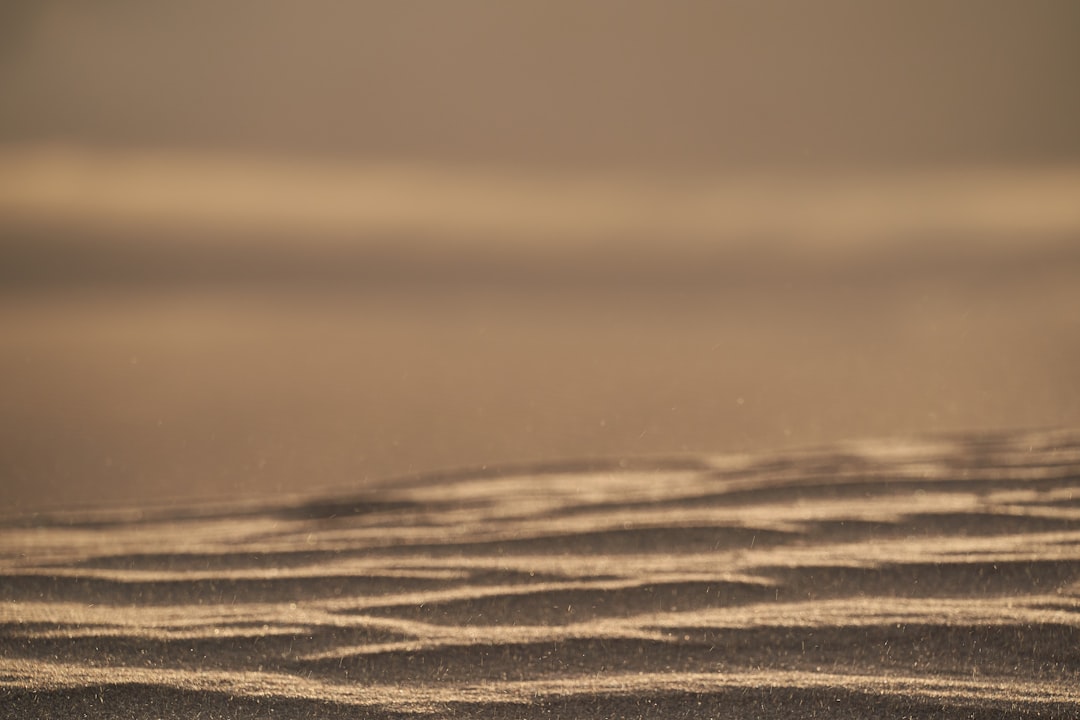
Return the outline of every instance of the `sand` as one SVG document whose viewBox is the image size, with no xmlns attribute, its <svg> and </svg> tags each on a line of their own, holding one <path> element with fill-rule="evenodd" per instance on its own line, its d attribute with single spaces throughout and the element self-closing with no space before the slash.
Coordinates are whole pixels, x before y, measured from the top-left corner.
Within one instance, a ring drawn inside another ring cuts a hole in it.
<svg viewBox="0 0 1080 720">
<path fill-rule="evenodd" d="M 835 718 L 862 717 L 1073 718 L 1080 708 L 1080 432 L 1035 431 L 836 445 L 813 450 L 506 467 L 404 478 L 377 490 L 221 504 L 104 509 L 7 516 L 0 527 L 0 718 L 704 717 Z"/>
</svg>

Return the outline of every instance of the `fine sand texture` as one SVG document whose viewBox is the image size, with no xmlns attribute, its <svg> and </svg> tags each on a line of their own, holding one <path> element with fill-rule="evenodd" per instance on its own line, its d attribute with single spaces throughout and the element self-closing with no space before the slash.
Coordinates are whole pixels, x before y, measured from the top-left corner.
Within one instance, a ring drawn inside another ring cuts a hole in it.
<svg viewBox="0 0 1080 720">
<path fill-rule="evenodd" d="M 3 518 L 0 530 L 0 716 L 4 718 L 1003 718 L 1080 718 L 1080 432 L 1042 431 L 842 445 L 753 456 L 705 456 L 498 468 L 402 479 L 376 490 L 222 505 L 68 512 Z"/>
</svg>

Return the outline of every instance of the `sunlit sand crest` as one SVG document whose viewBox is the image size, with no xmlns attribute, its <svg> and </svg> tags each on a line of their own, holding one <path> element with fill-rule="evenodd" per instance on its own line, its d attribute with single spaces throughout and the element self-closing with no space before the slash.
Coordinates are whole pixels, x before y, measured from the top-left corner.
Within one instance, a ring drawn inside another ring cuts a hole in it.
<svg viewBox="0 0 1080 720">
<path fill-rule="evenodd" d="M 987 246 L 1012 242 L 1060 242 L 1062 234 L 1080 231 L 1080 167 L 927 170 L 904 173 L 808 175 L 767 171 L 711 176 L 656 177 L 595 173 L 531 173 L 524 169 L 370 164 L 224 154 L 156 151 L 107 151 L 61 146 L 0 147 L 0 220 L 114 227 L 160 227 L 251 232 L 298 233 L 310 244 L 321 236 L 349 236 L 349 242 L 372 242 L 372 236 L 394 235 L 399 243 L 418 242 L 414 236 L 443 238 L 453 248 L 488 247 L 514 237 L 516 248 L 627 248 L 627 241 L 656 242 L 661 237 L 669 250 L 691 251 L 703 242 L 840 252 L 886 247 L 935 234 Z"/>
</svg>

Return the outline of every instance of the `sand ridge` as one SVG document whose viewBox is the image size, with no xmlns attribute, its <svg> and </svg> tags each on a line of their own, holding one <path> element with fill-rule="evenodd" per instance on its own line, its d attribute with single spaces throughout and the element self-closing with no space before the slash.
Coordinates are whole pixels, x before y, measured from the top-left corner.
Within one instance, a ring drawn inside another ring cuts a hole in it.
<svg viewBox="0 0 1080 720">
<path fill-rule="evenodd" d="M 1080 706 L 1080 433 L 1035 431 L 836 446 L 774 455 L 511 467 L 403 480 L 374 490 L 229 506 L 59 512 L 0 521 L 0 717 L 719 717 L 1076 717 Z"/>
</svg>

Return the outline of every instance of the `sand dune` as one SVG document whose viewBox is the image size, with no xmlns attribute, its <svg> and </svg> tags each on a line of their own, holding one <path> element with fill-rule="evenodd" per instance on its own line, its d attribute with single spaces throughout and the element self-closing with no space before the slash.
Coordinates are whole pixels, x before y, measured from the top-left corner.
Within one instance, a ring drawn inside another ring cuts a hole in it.
<svg viewBox="0 0 1080 720">
<path fill-rule="evenodd" d="M 755 172 L 649 175 L 626 173 L 547 172 L 437 165 L 322 162 L 221 153 L 123 152 L 48 145 L 0 146 L 0 220 L 12 227 L 75 228 L 83 245 L 102 244 L 90 231 L 152 233 L 154 250 L 220 248 L 224 240 L 266 252 L 284 244 L 341 256 L 343 249 L 430 255 L 442 260 L 459 255 L 507 255 L 562 262 L 643 254 L 653 261 L 667 257 L 693 262 L 722 253 L 794 254 L 803 261 L 935 251 L 945 242 L 968 252 L 1019 254 L 1015 238 L 1024 237 L 1023 250 L 1068 248 L 1080 225 L 1075 199 L 1080 185 L 1080 168 L 1067 164 L 837 173 Z"/>
<path fill-rule="evenodd" d="M 1034 432 L 836 447 L 775 455 L 514 467 L 405 479 L 382 490 L 231 505 L 84 511 L 5 519 L 0 530 L 0 715 L 4 717 L 836 717 L 1075 717 L 1080 710 L 1080 434 Z"/>
</svg>

